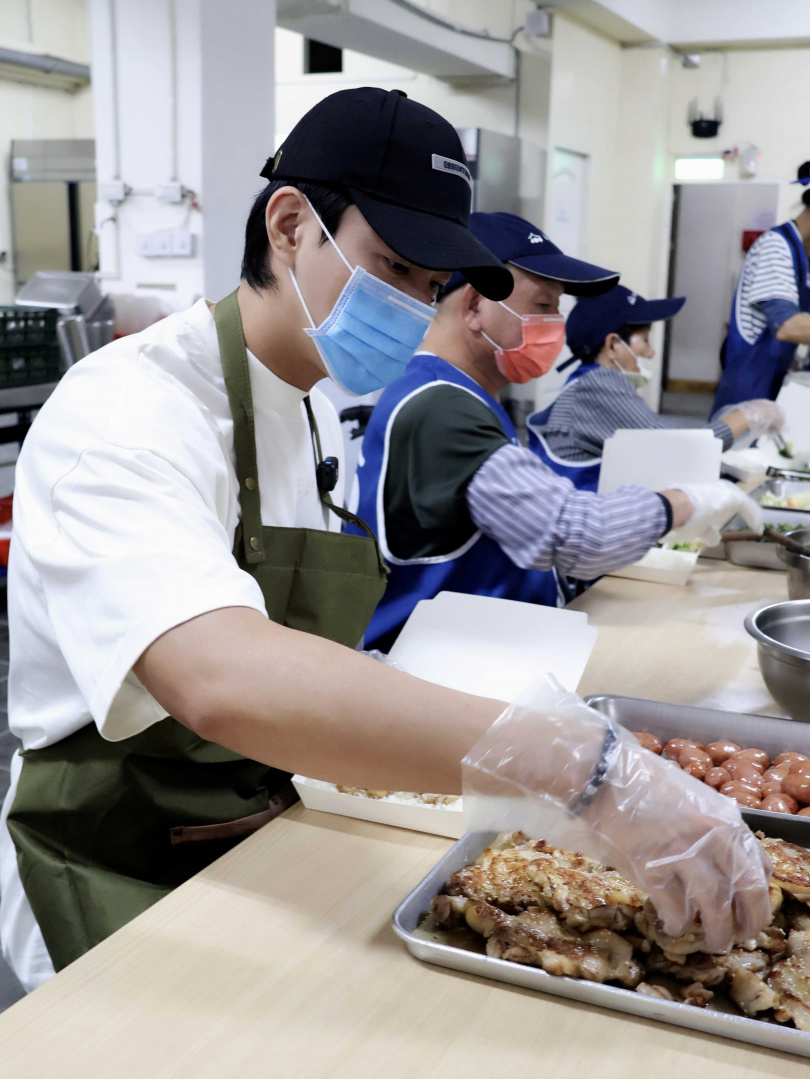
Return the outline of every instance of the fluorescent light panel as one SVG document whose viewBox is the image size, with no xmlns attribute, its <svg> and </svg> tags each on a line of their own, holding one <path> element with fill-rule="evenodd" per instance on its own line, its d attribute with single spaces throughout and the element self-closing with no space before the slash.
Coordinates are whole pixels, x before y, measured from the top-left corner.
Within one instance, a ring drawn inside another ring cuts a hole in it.
<svg viewBox="0 0 810 1079">
<path fill-rule="evenodd" d="M 675 168 L 675 179 L 682 181 L 694 181 L 717 180 L 723 179 L 724 173 L 724 161 L 722 157 L 684 157 L 676 159 Z"/>
</svg>

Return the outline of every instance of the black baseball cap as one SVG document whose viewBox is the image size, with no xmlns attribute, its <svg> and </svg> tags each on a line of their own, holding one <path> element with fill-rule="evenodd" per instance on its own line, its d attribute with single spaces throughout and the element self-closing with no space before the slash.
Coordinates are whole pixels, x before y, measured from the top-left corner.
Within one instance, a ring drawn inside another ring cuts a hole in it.
<svg viewBox="0 0 810 1079">
<path fill-rule="evenodd" d="M 508 297 L 514 281 L 502 262 L 468 228 L 472 194 L 472 178 L 459 137 L 452 125 L 432 109 L 409 99 L 403 91 L 367 87 L 337 91 L 314 106 L 299 122 L 260 174 L 268 180 L 307 181 L 346 188 L 369 225 L 395 253 L 420 267 L 438 270 L 458 270 L 486 297 L 497 300 Z"/>
<path fill-rule="evenodd" d="M 566 320 L 566 339 L 572 354 L 583 359 L 594 358 L 601 350 L 608 334 L 616 332 L 625 325 L 642 326 L 672 318 L 685 304 L 686 297 L 672 297 L 649 301 L 621 285 L 600 296 L 580 298 Z"/>
<path fill-rule="evenodd" d="M 479 212 L 471 215 L 470 227 L 475 236 L 490 250 L 499 256 L 503 263 L 513 264 L 532 273 L 560 282 L 566 292 L 576 296 L 595 295 L 614 288 L 619 280 L 620 274 L 565 255 L 540 228 L 513 214 L 503 212 L 487 213 Z M 443 289 L 443 296 L 464 284 L 462 275 L 454 274 Z"/>
</svg>

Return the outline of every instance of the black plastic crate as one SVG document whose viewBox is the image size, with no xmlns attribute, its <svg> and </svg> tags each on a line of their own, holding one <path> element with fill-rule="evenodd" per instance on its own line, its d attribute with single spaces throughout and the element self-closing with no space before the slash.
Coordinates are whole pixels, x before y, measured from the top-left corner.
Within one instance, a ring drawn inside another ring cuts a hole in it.
<svg viewBox="0 0 810 1079">
<path fill-rule="evenodd" d="M 0 306 L 0 389 L 34 385 L 57 381 L 62 375 L 61 356 L 56 330 L 59 312 L 53 309 L 6 306 Z"/>
</svg>

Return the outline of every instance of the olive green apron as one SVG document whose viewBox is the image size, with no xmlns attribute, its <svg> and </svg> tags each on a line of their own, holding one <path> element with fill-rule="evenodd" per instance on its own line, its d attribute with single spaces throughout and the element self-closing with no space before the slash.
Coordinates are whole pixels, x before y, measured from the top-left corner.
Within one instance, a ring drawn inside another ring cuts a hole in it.
<svg viewBox="0 0 810 1079">
<path fill-rule="evenodd" d="M 295 801 L 288 775 L 203 740 L 169 716 L 139 734 L 115 743 L 103 739 L 93 722 L 56 744 L 23 754 L 23 765 L 8 827 L 16 847 L 22 883 L 56 969 L 60 970 Z M 322 501 L 341 518 L 360 524 L 370 538 L 312 529 L 262 526 L 250 375 L 239 309 L 235 292 L 216 305 L 215 320 L 233 423 L 241 518 L 235 534 L 234 556 L 242 569 L 252 575 L 260 586 L 270 619 L 356 648 L 385 587 L 386 569 L 372 534 L 359 520 L 321 494 Z M 310 402 L 306 399 L 316 465 L 320 459 L 320 442 Z"/>
</svg>

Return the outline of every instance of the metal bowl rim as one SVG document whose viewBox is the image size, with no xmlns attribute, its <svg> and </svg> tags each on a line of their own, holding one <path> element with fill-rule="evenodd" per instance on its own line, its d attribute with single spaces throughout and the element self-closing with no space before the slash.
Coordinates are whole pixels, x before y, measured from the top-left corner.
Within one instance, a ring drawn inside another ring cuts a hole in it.
<svg viewBox="0 0 810 1079">
<path fill-rule="evenodd" d="M 757 621 L 764 614 L 777 608 L 782 608 L 787 606 L 804 605 L 810 614 L 810 599 L 801 599 L 799 600 L 788 600 L 766 605 L 748 614 L 744 621 L 745 630 L 760 644 L 773 649 L 786 655 L 792 656 L 798 659 L 810 662 L 810 651 L 805 651 L 783 643 L 768 635 L 758 626 Z"/>
</svg>

